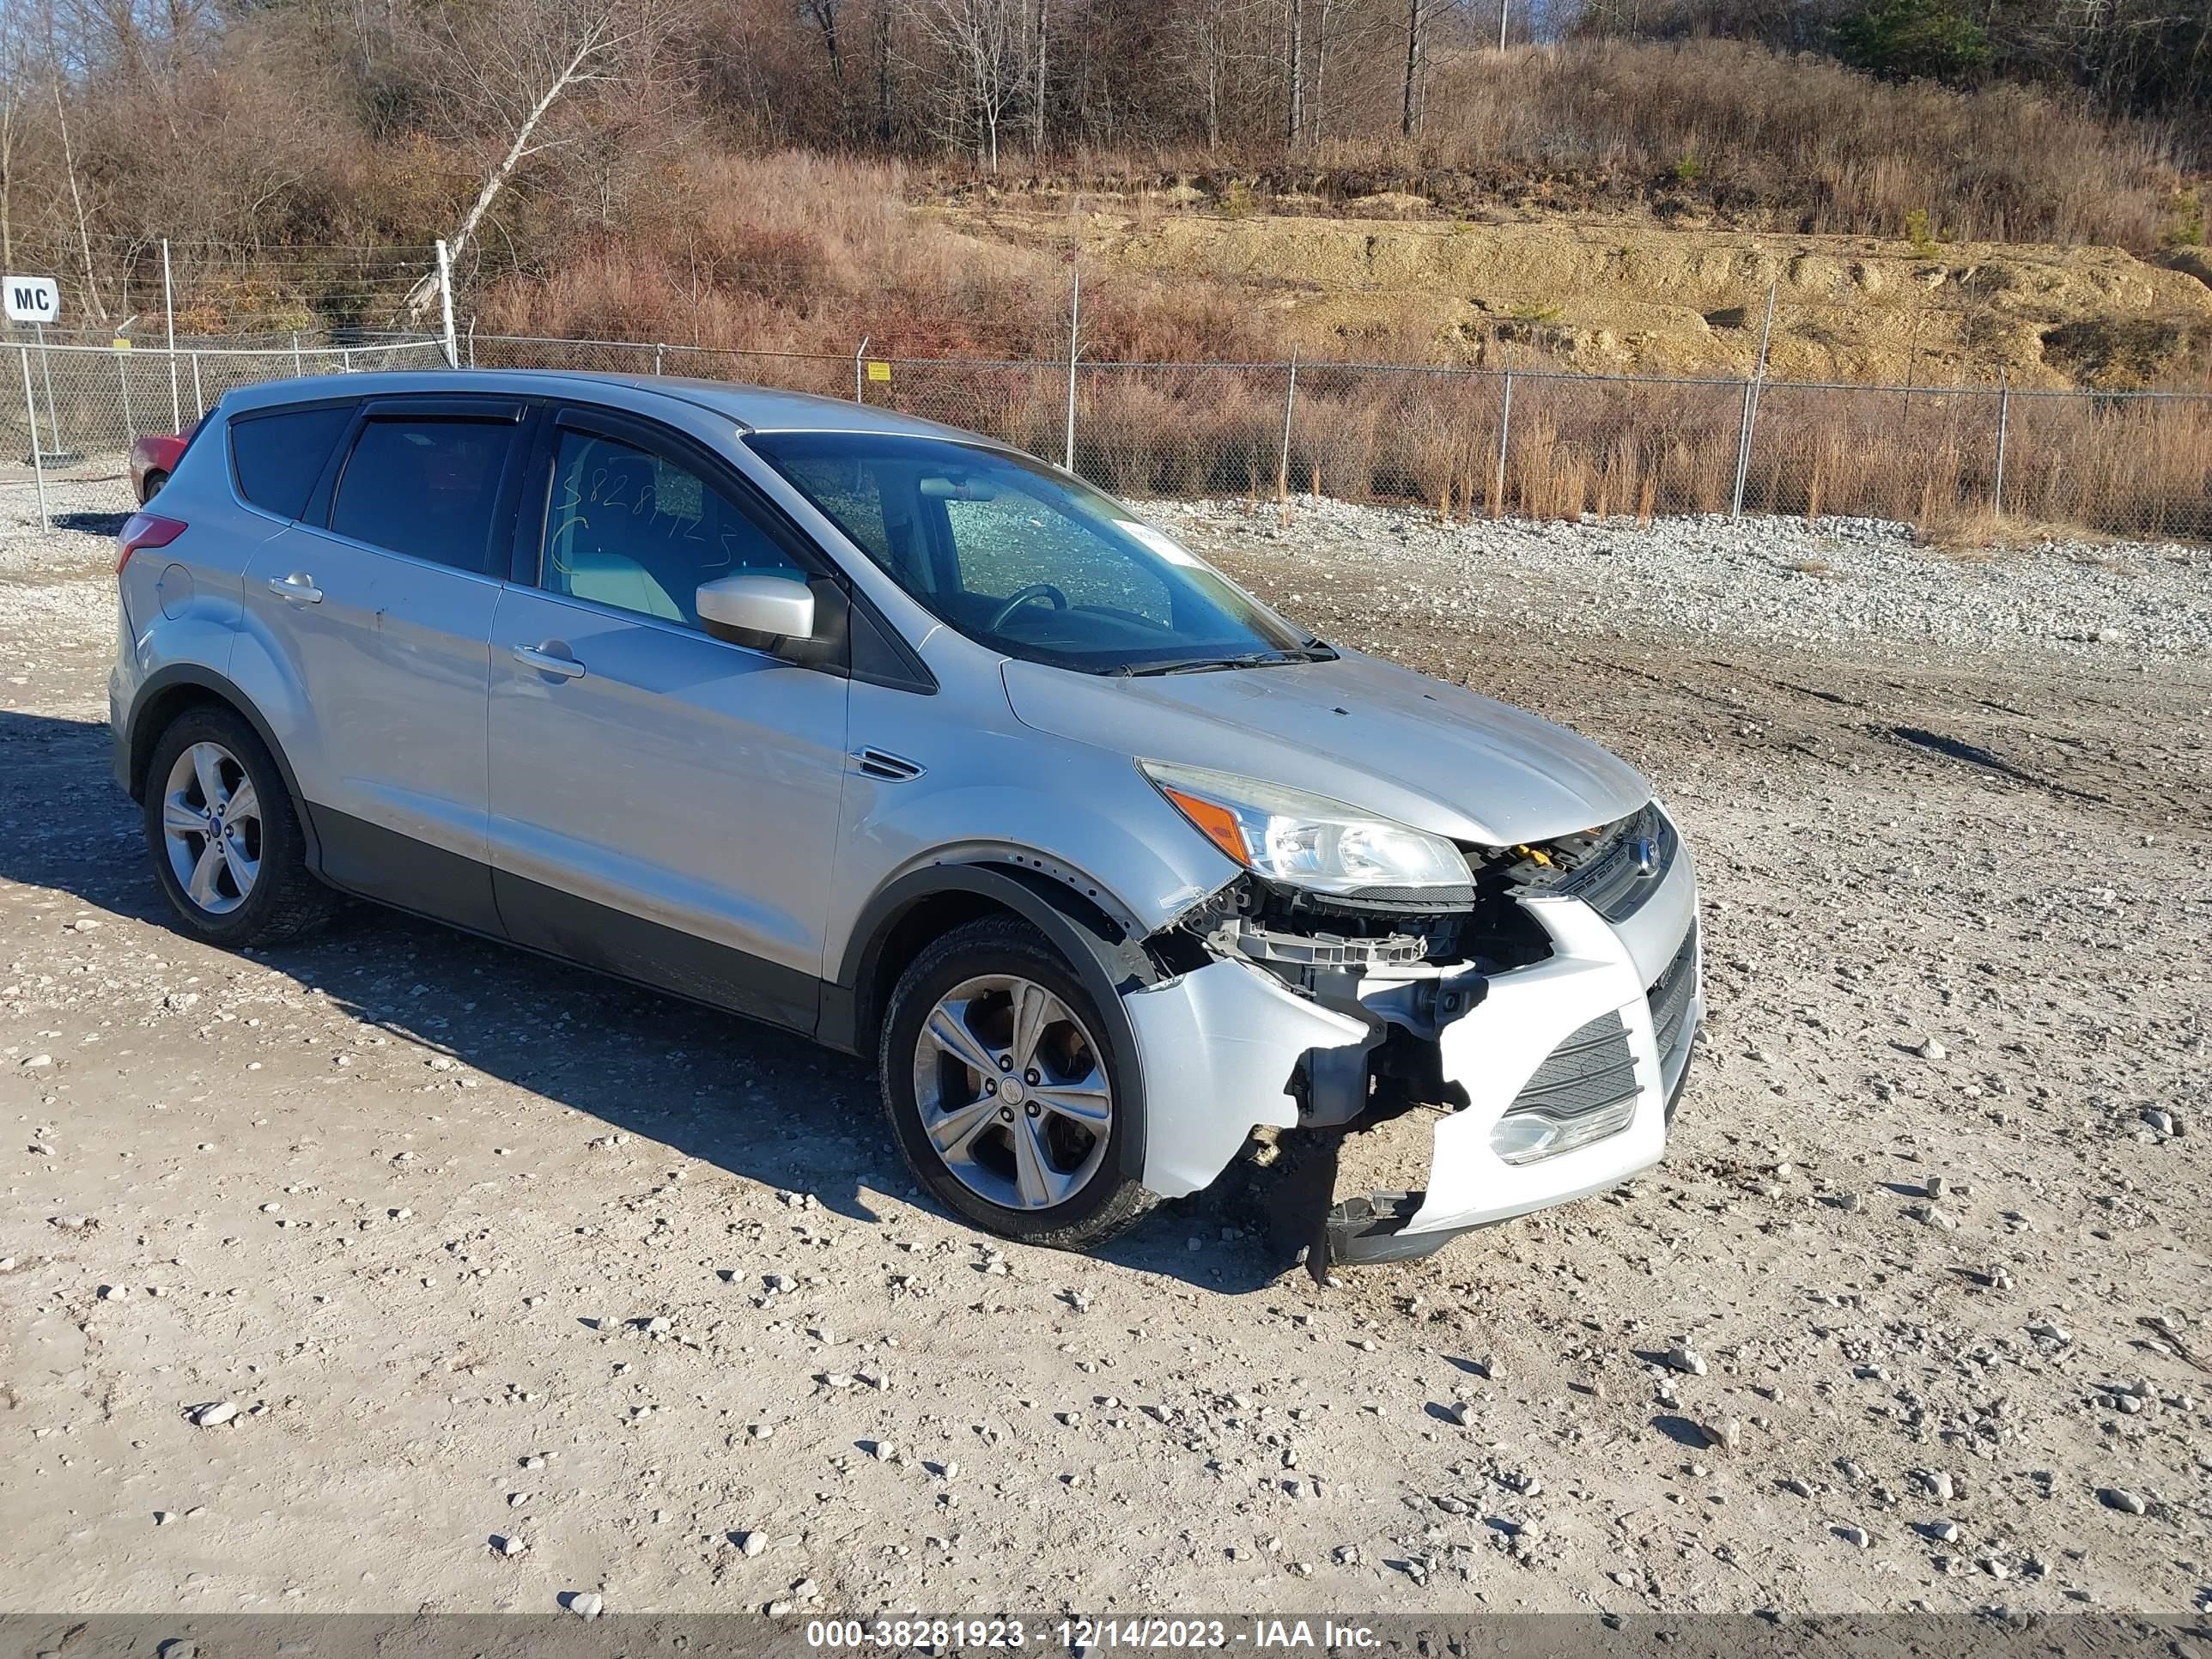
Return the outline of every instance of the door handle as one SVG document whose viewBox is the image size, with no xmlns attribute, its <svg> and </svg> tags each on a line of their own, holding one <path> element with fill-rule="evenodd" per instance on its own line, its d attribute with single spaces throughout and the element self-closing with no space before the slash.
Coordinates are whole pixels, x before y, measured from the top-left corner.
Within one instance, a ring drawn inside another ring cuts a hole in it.
<svg viewBox="0 0 2212 1659">
<path fill-rule="evenodd" d="M 270 578 L 266 585 L 271 593 L 295 603 L 318 604 L 322 602 L 324 595 L 307 572 L 297 571 L 282 578 Z"/>
<path fill-rule="evenodd" d="M 511 647 L 511 654 L 517 662 L 537 671 L 566 678 L 580 678 L 586 672 L 585 665 L 571 657 L 558 655 L 542 647 L 518 644 Z"/>
</svg>

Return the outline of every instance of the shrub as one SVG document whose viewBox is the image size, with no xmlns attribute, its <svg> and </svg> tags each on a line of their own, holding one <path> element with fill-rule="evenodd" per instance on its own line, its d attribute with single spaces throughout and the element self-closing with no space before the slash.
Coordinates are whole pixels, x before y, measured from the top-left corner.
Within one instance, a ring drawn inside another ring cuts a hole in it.
<svg viewBox="0 0 2212 1659">
<path fill-rule="evenodd" d="M 1881 0 L 1879 3 L 1840 19 L 1834 31 L 1840 55 L 1847 64 L 1885 78 L 1899 80 L 1924 79 L 1954 84 L 1966 80 L 1988 63 L 1991 52 L 1987 33 L 1980 23 L 1954 7 L 1950 0 Z"/>
</svg>

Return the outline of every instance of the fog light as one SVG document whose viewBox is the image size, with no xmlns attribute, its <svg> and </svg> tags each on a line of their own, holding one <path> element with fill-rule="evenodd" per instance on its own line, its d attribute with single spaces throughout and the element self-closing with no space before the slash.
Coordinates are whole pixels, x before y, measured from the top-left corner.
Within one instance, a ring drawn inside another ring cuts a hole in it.
<svg viewBox="0 0 2212 1659">
<path fill-rule="evenodd" d="M 1571 1116 L 1557 1116 L 1538 1110 L 1510 1111 L 1493 1127 L 1489 1139 L 1492 1152 L 1505 1164 L 1520 1166 L 1561 1154 L 1621 1131 L 1632 1121 L 1636 1097 L 1632 1095 L 1603 1108 Z"/>
</svg>

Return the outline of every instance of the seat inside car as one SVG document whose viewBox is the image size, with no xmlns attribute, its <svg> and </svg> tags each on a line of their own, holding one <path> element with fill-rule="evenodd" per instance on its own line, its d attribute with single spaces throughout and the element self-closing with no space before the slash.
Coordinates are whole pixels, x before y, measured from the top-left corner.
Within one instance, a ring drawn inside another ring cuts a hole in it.
<svg viewBox="0 0 2212 1659">
<path fill-rule="evenodd" d="M 562 498 L 575 503 L 556 525 L 550 548 L 554 587 L 572 596 L 667 620 L 690 620 L 690 607 L 677 601 L 668 583 L 672 580 L 688 594 L 696 580 L 686 585 L 678 571 L 656 573 L 634 556 L 634 551 L 666 539 L 647 532 L 661 517 L 655 502 L 658 468 L 651 458 L 625 448 L 593 444 L 561 486 Z M 678 538 L 670 550 L 682 564 L 684 543 Z"/>
</svg>

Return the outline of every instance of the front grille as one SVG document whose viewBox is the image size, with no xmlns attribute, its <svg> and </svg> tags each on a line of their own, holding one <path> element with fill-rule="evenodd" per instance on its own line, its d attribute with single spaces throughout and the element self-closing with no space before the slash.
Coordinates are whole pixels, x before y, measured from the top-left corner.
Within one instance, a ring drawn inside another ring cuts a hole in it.
<svg viewBox="0 0 2212 1659">
<path fill-rule="evenodd" d="M 1549 889 L 1550 894 L 1582 899 L 1608 921 L 1619 924 L 1634 915 L 1662 882 L 1680 848 L 1677 831 L 1655 800 L 1638 812 L 1610 827 L 1593 854 Z"/>
<path fill-rule="evenodd" d="M 1637 1087 L 1632 1055 L 1624 1023 L 1617 1012 L 1609 1012 L 1590 1022 L 1568 1037 L 1544 1060 L 1507 1109 L 1507 1115 L 1530 1111 L 1564 1121 L 1604 1109 L 1635 1095 Z"/>
<path fill-rule="evenodd" d="M 1648 989 L 1658 1054 L 1663 1065 L 1674 1052 L 1697 987 L 1696 962 L 1699 931 L 1694 922 L 1686 933 L 1674 957 Z"/>
</svg>

